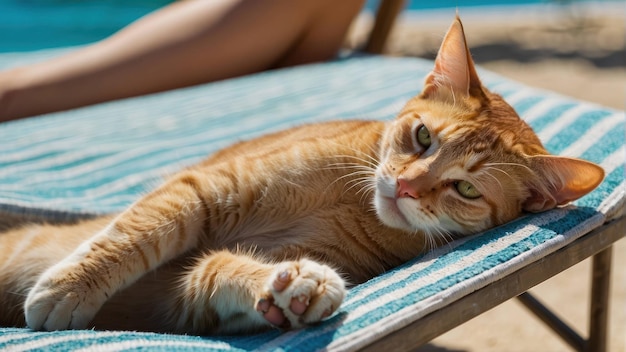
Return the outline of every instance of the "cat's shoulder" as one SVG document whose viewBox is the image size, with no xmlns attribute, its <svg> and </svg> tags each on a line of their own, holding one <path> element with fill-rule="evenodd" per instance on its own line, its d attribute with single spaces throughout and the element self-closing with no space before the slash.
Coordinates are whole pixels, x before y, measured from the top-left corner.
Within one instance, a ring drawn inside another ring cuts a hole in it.
<svg viewBox="0 0 626 352">
<path fill-rule="evenodd" d="M 344 139 L 348 140 L 362 134 L 372 134 L 379 135 L 384 127 L 385 122 L 376 120 L 356 119 L 350 120 L 337 120 L 309 123 L 295 126 L 275 132 L 273 132 L 248 140 L 240 141 L 218 151 L 210 156 L 204 163 L 212 163 L 219 162 L 234 157 L 234 156 L 273 152 L 277 150 L 283 150 L 295 144 L 304 143 L 321 143 L 325 140 L 336 140 L 340 143 Z"/>
</svg>

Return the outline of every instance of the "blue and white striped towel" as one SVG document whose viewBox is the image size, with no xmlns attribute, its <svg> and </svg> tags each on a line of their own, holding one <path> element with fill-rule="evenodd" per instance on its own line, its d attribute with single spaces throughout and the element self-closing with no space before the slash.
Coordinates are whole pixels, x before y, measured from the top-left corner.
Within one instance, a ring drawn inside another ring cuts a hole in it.
<svg viewBox="0 0 626 352">
<path fill-rule="evenodd" d="M 364 57 L 275 71 L 206 85 L 70 111 L 0 125 L 0 213 L 57 220 L 121 210 L 158 183 L 161 176 L 175 171 L 230 143 L 306 122 L 348 118 L 392 119 L 407 99 L 419 92 L 424 75 L 432 68 L 432 62 L 408 58 Z M 140 349 L 163 350 L 261 350 L 305 351 L 322 349 L 355 350 L 566 245 L 604 222 L 616 212 L 624 208 L 625 192 L 624 170 L 626 157 L 624 112 L 573 100 L 511 82 L 488 72 L 481 72 L 483 80 L 491 89 L 502 94 L 535 129 L 550 151 L 557 154 L 581 157 L 600 164 L 608 171 L 605 181 L 594 191 L 570 206 L 540 214 L 528 216 L 482 234 L 458 240 L 352 289 L 337 314 L 320 325 L 282 334 L 276 331 L 245 337 L 222 337 L 212 338 L 131 332 L 93 331 L 35 332 L 26 329 L 0 328 L 0 349 L 23 350 L 64 350 L 74 349 L 125 350 Z M 0 56 L 0 69 L 18 61 L 37 60 L 51 52 Z"/>
</svg>

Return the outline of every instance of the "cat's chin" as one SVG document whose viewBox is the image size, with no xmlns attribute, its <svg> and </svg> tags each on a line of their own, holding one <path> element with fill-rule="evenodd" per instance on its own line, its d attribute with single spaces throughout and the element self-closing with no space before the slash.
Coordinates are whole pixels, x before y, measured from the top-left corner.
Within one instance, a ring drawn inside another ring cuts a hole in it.
<svg viewBox="0 0 626 352">
<path fill-rule="evenodd" d="M 414 232 L 418 230 L 412 226 L 404 214 L 398 206 L 396 198 L 384 196 L 377 194 L 374 199 L 374 203 L 377 215 L 384 224 L 390 227 L 410 232 Z"/>
</svg>

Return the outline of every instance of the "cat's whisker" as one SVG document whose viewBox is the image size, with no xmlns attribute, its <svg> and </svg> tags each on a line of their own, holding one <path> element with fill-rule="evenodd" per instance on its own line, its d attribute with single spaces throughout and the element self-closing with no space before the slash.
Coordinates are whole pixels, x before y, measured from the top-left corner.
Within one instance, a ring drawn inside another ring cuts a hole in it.
<svg viewBox="0 0 626 352">
<path fill-rule="evenodd" d="M 336 155 L 339 157 L 345 157 L 350 158 L 357 159 L 361 161 L 369 160 L 373 165 L 377 165 L 379 163 L 379 159 L 378 151 L 374 150 L 372 146 L 368 146 L 368 147 L 372 153 L 370 154 L 360 150 L 350 147 L 351 146 L 342 145 L 342 148 L 347 148 L 354 152 L 356 155 L 352 154 L 342 155 Z"/>
<path fill-rule="evenodd" d="M 527 166 L 519 163 L 485 163 L 484 166 L 515 166 L 523 168 L 527 170 L 528 172 L 533 173 L 534 173 L 532 169 L 529 169 L 531 168 Z"/>
<path fill-rule="evenodd" d="M 342 196 L 344 195 L 354 188 L 365 183 L 366 185 L 363 187 L 367 186 L 368 183 L 371 182 L 370 178 L 360 178 L 351 181 L 345 184 L 348 185 L 349 183 L 353 183 L 350 187 L 346 189 L 342 192 Z M 354 193 L 356 194 L 360 193 L 358 192 Z"/>
<path fill-rule="evenodd" d="M 369 178 L 367 183 L 363 185 L 363 187 L 354 194 L 359 195 L 357 194 L 361 193 L 360 201 L 360 205 L 364 203 L 364 199 L 371 197 L 373 191 L 374 193 L 376 185 L 376 184 L 374 179 L 370 178 Z"/>
<path fill-rule="evenodd" d="M 428 232 L 427 231 L 423 231 L 421 232 L 423 239 L 423 252 L 425 253 L 430 252 L 431 245 L 430 244 L 430 236 Z M 416 234 L 418 233 L 416 230 Z"/>
<path fill-rule="evenodd" d="M 358 191 L 354 194 L 356 194 L 374 191 L 375 187 L 375 181 L 372 179 L 368 178 L 364 180 L 366 184 Z"/>
<path fill-rule="evenodd" d="M 428 251 L 431 251 L 443 244 L 444 245 L 448 244 L 454 240 L 453 234 L 449 231 L 442 227 L 436 215 L 429 212 L 422 211 L 422 214 L 426 217 L 427 223 L 423 232 L 426 239 L 425 245 L 428 249 Z"/>
<path fill-rule="evenodd" d="M 499 179 L 490 173 L 488 172 L 485 173 L 485 174 L 495 180 L 496 182 L 499 186 L 501 190 L 504 190 L 504 188 L 502 184 Z M 496 170 L 501 171 L 503 171 L 496 168 L 495 168 Z M 488 169 L 493 169 L 491 168 L 490 168 Z M 510 178 L 510 175 L 509 176 Z"/>
<path fill-rule="evenodd" d="M 367 183 L 363 184 L 361 188 L 356 192 L 353 194 L 358 195 L 360 194 L 359 200 L 359 204 L 364 205 L 367 203 L 367 199 L 372 198 L 372 192 L 373 192 L 375 188 L 373 184 L 368 181 Z"/>
<path fill-rule="evenodd" d="M 375 169 L 379 166 L 379 161 L 376 159 L 368 155 L 369 159 L 367 159 L 355 156 L 347 155 L 338 155 L 335 157 L 342 158 L 346 158 L 353 159 L 361 163 L 355 163 L 356 165 L 367 166 L 372 167 L 370 168 Z"/>
<path fill-rule="evenodd" d="M 372 175 L 376 172 L 376 168 L 373 167 L 369 165 L 364 165 L 356 163 L 333 163 L 327 165 L 322 169 L 327 170 L 359 170 L 367 172 L 372 174 Z"/>
<path fill-rule="evenodd" d="M 455 239 L 454 235 L 450 232 L 442 228 L 443 229 L 440 229 L 442 237 L 444 240 L 444 241 L 443 245 L 448 246 L 452 245 L 451 244 Z"/>
<path fill-rule="evenodd" d="M 347 148 L 359 155 L 361 155 L 370 160 L 368 163 L 364 158 L 353 155 L 337 155 L 337 157 L 344 157 L 356 159 L 365 162 L 371 166 L 375 167 L 381 162 L 378 160 L 379 154 L 378 156 L 378 151 L 374 150 L 371 145 L 368 146 L 373 155 L 371 155 L 360 150 L 351 147 L 344 144 L 340 144 L 341 148 Z M 339 144 L 334 142 L 332 143 Z"/>
<path fill-rule="evenodd" d="M 374 172 L 370 170 L 357 170 L 350 173 L 341 176 L 337 179 L 342 179 L 346 177 L 359 175 L 363 175 L 367 176 L 372 177 L 374 176 Z"/>
<path fill-rule="evenodd" d="M 330 164 L 328 165 L 324 168 L 322 169 L 328 170 L 332 170 L 353 169 L 357 169 L 364 170 L 370 172 L 375 172 L 375 169 L 369 166 L 362 165 L 358 164 L 344 163 L 333 163 L 335 164 Z"/>
<path fill-rule="evenodd" d="M 340 162 L 330 164 L 324 169 L 331 170 L 355 170 L 355 171 L 348 173 L 337 178 L 330 184 L 325 188 L 327 189 L 344 179 L 351 177 L 355 177 L 355 179 L 346 181 L 346 185 L 361 180 L 367 180 L 368 182 L 372 181 L 375 173 L 375 169 L 368 165 L 364 165 L 356 163 Z M 342 195 L 355 186 L 356 184 L 343 192 Z"/>
<path fill-rule="evenodd" d="M 375 156 L 376 157 L 369 156 L 376 161 L 378 163 L 379 163 L 378 158 L 379 160 L 379 150 L 374 148 L 374 146 L 372 145 L 367 145 L 368 149 L 373 153 L 371 154 Z"/>
<path fill-rule="evenodd" d="M 439 228 L 440 233 L 443 239 L 445 240 L 445 244 L 449 244 L 450 243 L 455 239 L 453 234 L 449 231 L 443 228 Z"/>
<path fill-rule="evenodd" d="M 429 252 L 433 250 L 437 247 L 436 241 L 431 229 L 429 228 L 426 232 L 426 236 L 428 240 L 427 247 L 427 251 L 429 251 Z"/>
<path fill-rule="evenodd" d="M 440 238 L 442 238 L 446 244 L 453 240 L 454 238 L 451 232 L 442 227 L 436 227 L 437 232 Z"/>
<path fill-rule="evenodd" d="M 363 171 L 356 171 L 354 172 L 343 175 L 339 177 L 334 180 L 327 186 L 325 191 L 328 191 L 328 189 L 337 183 L 346 178 L 356 176 L 354 175 Z M 346 183 L 350 182 L 351 181 L 347 181 Z"/>
<path fill-rule="evenodd" d="M 441 236 L 440 232 L 439 232 L 438 228 L 434 227 L 436 228 L 431 228 L 431 240 L 432 238 L 431 244 L 431 248 L 428 249 L 431 251 L 437 248 L 438 246 L 439 240 Z"/>
<path fill-rule="evenodd" d="M 421 225 L 419 229 L 414 230 L 413 235 L 418 236 L 421 234 L 424 240 L 424 244 L 425 252 L 429 252 L 436 247 L 433 231 L 432 233 L 433 228 L 430 223 L 430 217 L 425 213 L 424 213 L 429 221 L 422 227 Z"/>
<path fill-rule="evenodd" d="M 364 204 L 364 203 L 367 198 L 371 198 L 373 199 L 372 193 L 375 191 L 375 185 L 374 183 L 371 185 L 367 185 L 362 189 L 366 190 L 362 193 L 360 200 L 360 204 Z"/>
<path fill-rule="evenodd" d="M 498 172 L 502 173 L 510 179 L 514 181 L 515 180 L 512 175 L 511 175 L 506 171 L 500 168 L 492 166 L 488 167 L 485 167 L 485 169 L 498 171 Z"/>
<path fill-rule="evenodd" d="M 358 170 L 341 176 L 335 179 L 327 188 L 342 180 L 346 178 L 359 176 L 360 175 L 364 175 L 356 179 L 366 178 L 370 178 L 373 177 L 373 173 L 369 170 L 365 171 L 366 170 Z M 351 182 L 354 180 L 350 180 L 346 182 L 346 184 Z"/>
<path fill-rule="evenodd" d="M 365 167 L 369 168 L 371 167 L 367 166 L 357 163 L 349 162 L 334 162 L 336 163 L 331 163 L 326 166 L 330 168 L 339 167 Z"/>
<path fill-rule="evenodd" d="M 303 188 L 304 186 L 304 185 L 296 183 L 295 181 L 285 178 L 284 181 L 296 187 L 297 188 Z"/>
</svg>

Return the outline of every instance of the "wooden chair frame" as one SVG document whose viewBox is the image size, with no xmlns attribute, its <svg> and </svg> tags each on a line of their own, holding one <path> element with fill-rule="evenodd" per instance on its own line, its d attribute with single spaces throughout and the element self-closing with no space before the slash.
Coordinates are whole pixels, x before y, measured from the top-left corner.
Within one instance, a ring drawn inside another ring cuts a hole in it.
<svg viewBox="0 0 626 352">
<path fill-rule="evenodd" d="M 602 352 L 607 351 L 609 298 L 612 252 L 613 244 L 626 236 L 626 216 L 622 216 L 592 231 L 561 249 L 507 276 L 480 289 L 369 345 L 363 350 L 374 352 L 384 350 L 411 350 L 427 343 L 436 337 L 504 302 L 515 297 L 575 350 L 582 352 Z M 589 257 L 592 257 L 592 270 L 588 339 L 584 338 L 527 291 L 534 286 L 552 277 Z M 386 43 L 398 15 L 404 7 L 405 0 L 381 0 L 376 16 L 374 25 L 364 49 L 367 53 L 380 54 L 384 53 Z"/>
</svg>

